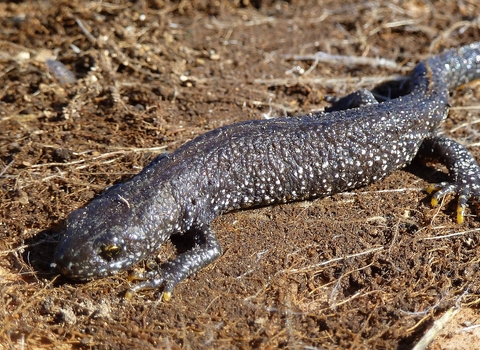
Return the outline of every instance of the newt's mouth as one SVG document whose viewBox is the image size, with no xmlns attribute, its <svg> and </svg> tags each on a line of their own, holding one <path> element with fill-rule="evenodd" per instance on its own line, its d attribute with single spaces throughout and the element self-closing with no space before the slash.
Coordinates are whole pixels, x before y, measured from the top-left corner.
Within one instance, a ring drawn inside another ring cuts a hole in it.
<svg viewBox="0 0 480 350">
<path fill-rule="evenodd" d="M 113 275 L 132 266 L 136 262 L 124 257 L 116 259 L 109 258 L 107 259 L 101 254 L 92 254 L 86 260 L 81 249 L 74 250 L 68 249 L 64 249 L 64 245 L 59 247 L 55 255 L 54 263 L 51 265 L 56 268 L 61 274 L 70 279 L 78 281 L 87 281 L 95 278 L 99 278 Z"/>
<path fill-rule="evenodd" d="M 64 276 L 70 279 L 78 281 L 88 281 L 92 279 L 97 276 L 101 276 L 98 274 L 87 270 L 87 265 L 84 265 L 84 268 L 79 268 L 78 265 L 74 264 L 70 262 L 65 263 L 61 258 L 56 257 L 55 262 L 51 265 L 54 267 Z"/>
</svg>

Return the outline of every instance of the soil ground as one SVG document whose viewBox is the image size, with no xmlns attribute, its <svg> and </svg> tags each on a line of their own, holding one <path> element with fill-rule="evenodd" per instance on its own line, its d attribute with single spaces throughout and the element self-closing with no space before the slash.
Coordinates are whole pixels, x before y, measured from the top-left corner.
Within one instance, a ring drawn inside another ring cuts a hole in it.
<svg viewBox="0 0 480 350">
<path fill-rule="evenodd" d="M 122 297 L 130 285 L 126 273 L 78 285 L 63 278 L 50 267 L 63 219 L 73 210 L 89 202 L 107 186 L 132 177 L 158 153 L 171 151 L 205 131 L 243 120 L 300 114 L 324 109 L 324 95 L 340 96 L 408 73 L 418 61 L 445 49 L 480 40 L 479 3 L 475 0 L 433 2 L 413 0 L 327 1 L 196 0 L 192 1 L 147 0 L 130 2 L 72 1 L 15 1 L 0 4 L 0 348 L 79 348 L 83 349 L 152 348 L 191 349 L 207 348 L 410 349 L 453 306 L 456 316 L 445 321 L 447 328 L 435 338 L 429 349 L 473 349 L 479 344 L 480 258 L 479 240 L 480 224 L 476 207 L 469 208 L 464 225 L 455 223 L 455 197 L 448 197 L 439 208 L 432 208 L 424 189 L 429 183 L 446 180 L 445 169 L 438 165 L 408 167 L 369 187 L 322 199 L 230 213 L 217 218 L 213 226 L 226 252 L 219 260 L 177 286 L 170 302 L 159 301 L 160 290 L 138 293 L 129 301 Z M 479 85 L 471 84 L 457 90 L 443 132 L 462 143 L 480 160 Z M 368 59 L 364 62 L 332 60 L 317 62 L 311 58 L 317 52 Z M 170 241 L 160 251 L 156 262 L 163 262 L 176 254 L 176 246 Z"/>
</svg>

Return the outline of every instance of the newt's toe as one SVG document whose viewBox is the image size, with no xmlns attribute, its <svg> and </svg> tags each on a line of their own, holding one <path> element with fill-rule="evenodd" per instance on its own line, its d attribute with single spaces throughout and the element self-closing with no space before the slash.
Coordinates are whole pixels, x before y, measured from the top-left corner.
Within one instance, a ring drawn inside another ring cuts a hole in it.
<svg viewBox="0 0 480 350">
<path fill-rule="evenodd" d="M 457 214 L 457 221 L 459 224 L 463 224 L 464 222 L 464 217 L 465 209 L 467 206 L 469 196 L 466 194 L 460 194 L 458 199 Z"/>
<path fill-rule="evenodd" d="M 170 292 L 163 292 L 162 295 L 163 300 L 166 302 L 170 301 L 171 297 L 172 297 L 172 293 Z"/>
<path fill-rule="evenodd" d="M 464 222 L 464 216 L 465 208 L 459 205 L 457 208 L 457 220 L 458 224 L 463 224 Z"/>
<path fill-rule="evenodd" d="M 129 273 L 127 278 L 129 282 L 140 281 L 145 280 L 145 276 L 144 278 L 143 274 L 133 271 Z"/>
<path fill-rule="evenodd" d="M 438 184 L 431 184 L 429 185 L 428 185 L 426 189 L 425 189 L 428 194 L 432 194 L 435 191 L 439 189 L 440 188 L 436 185 Z M 437 203 L 438 205 L 438 202 Z"/>
<path fill-rule="evenodd" d="M 449 194 L 458 192 L 457 187 L 453 184 L 447 183 L 443 182 L 445 183 L 430 184 L 426 189 L 427 193 L 430 194 L 434 192 L 436 192 L 432 195 L 431 204 L 434 208 L 435 207 L 439 204 L 440 199 L 444 197 Z"/>
<path fill-rule="evenodd" d="M 131 290 L 127 290 L 125 293 L 125 299 L 130 300 L 131 300 L 134 294 L 135 293 Z"/>
</svg>

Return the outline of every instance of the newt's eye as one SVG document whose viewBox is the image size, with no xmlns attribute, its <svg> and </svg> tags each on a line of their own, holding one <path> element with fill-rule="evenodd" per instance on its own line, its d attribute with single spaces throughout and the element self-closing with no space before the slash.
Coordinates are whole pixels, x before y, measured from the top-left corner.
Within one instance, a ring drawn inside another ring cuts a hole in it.
<svg viewBox="0 0 480 350">
<path fill-rule="evenodd" d="M 121 247 L 113 244 L 109 244 L 111 245 L 103 246 L 101 249 L 101 254 L 103 258 L 109 261 L 116 257 L 121 251 Z"/>
</svg>

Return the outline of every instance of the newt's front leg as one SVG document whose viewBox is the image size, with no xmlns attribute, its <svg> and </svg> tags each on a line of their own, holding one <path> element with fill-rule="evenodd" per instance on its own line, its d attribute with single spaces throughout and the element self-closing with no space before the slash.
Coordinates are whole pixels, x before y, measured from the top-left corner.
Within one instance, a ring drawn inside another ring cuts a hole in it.
<svg viewBox="0 0 480 350">
<path fill-rule="evenodd" d="M 196 246 L 190 250 L 177 256 L 174 260 L 167 262 L 157 269 L 141 276 L 135 274 L 130 276 L 131 280 L 143 279 L 145 281 L 138 284 L 131 288 L 126 293 L 125 297 L 128 299 L 132 297 L 134 293 L 141 290 L 163 288 L 162 298 L 166 301 L 170 300 L 172 291 L 176 285 L 191 275 L 220 257 L 222 253 L 222 249 L 220 243 L 209 225 L 205 225 L 195 229 L 195 236 Z"/>
<path fill-rule="evenodd" d="M 431 202 L 433 206 L 436 206 L 441 198 L 450 193 L 454 193 L 458 195 L 457 220 L 460 224 L 464 222 L 464 213 L 468 200 L 471 199 L 478 201 L 480 200 L 480 167 L 475 159 L 464 146 L 444 136 L 435 136 L 424 140 L 416 157 L 425 160 L 433 160 L 444 164 L 448 169 L 452 181 L 429 185 L 426 192 L 430 193 L 437 191 L 433 194 Z"/>
</svg>

